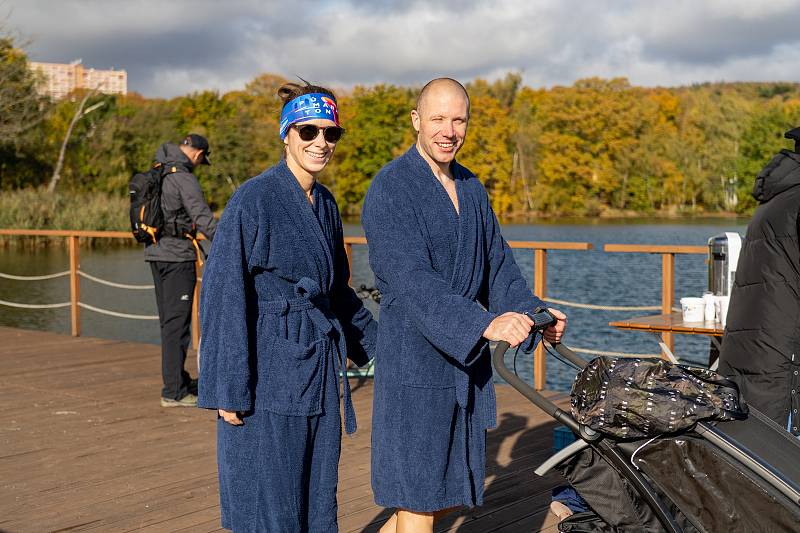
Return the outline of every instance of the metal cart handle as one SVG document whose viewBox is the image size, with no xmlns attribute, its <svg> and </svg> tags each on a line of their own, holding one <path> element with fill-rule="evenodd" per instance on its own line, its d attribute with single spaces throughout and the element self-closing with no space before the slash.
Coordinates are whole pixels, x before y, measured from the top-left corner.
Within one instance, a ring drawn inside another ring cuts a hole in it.
<svg viewBox="0 0 800 533">
<path fill-rule="evenodd" d="M 571 415 L 563 411 L 520 378 L 505 365 L 504 357 L 509 347 L 508 342 L 502 341 L 497 344 L 492 359 L 495 370 L 504 380 L 543 411 L 574 432 L 579 433 L 579 425 Z M 581 368 L 585 367 L 587 363 L 573 352 L 559 343 L 553 346 L 563 357 Z"/>
</svg>

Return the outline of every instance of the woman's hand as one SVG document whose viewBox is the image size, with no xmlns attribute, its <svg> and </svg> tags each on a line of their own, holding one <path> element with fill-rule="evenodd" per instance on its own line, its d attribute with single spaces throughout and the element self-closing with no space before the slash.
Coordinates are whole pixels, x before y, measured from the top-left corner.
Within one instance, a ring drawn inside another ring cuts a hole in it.
<svg viewBox="0 0 800 533">
<path fill-rule="evenodd" d="M 554 325 L 550 326 L 543 331 L 543 338 L 552 344 L 559 343 L 565 332 L 567 324 L 567 318 L 565 314 L 555 309 L 548 308 L 548 311 L 558 320 Z"/>
<path fill-rule="evenodd" d="M 225 422 L 234 425 L 243 425 L 239 412 L 233 411 L 229 411 L 222 409 L 218 409 L 219 416 L 223 418 Z"/>
</svg>

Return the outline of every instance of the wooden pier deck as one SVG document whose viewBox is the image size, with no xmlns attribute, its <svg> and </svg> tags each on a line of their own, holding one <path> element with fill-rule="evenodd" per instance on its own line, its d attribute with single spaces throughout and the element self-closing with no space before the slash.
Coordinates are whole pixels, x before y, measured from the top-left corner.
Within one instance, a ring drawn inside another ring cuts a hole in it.
<svg viewBox="0 0 800 533">
<path fill-rule="evenodd" d="M 13 329 L 0 326 L 0 532 L 145 531 L 220 531 L 215 454 L 215 416 L 209 411 L 183 408 L 163 409 L 159 406 L 160 376 L 160 350 L 158 346 Z M 556 473 L 540 479 L 532 472 L 550 453 L 554 423 L 508 386 L 498 387 L 498 428 L 488 436 L 486 496 L 485 506 L 453 514 L 438 523 L 436 530 L 468 533 L 557 531 L 554 515 L 548 513 L 550 489 L 561 481 Z M 361 428 L 355 437 L 343 439 L 338 500 L 341 532 L 376 532 L 389 513 L 373 503 L 370 486 L 369 459 L 372 383 L 352 381 L 354 403 Z M 560 395 L 557 402 L 566 404 L 566 396 Z"/>
</svg>

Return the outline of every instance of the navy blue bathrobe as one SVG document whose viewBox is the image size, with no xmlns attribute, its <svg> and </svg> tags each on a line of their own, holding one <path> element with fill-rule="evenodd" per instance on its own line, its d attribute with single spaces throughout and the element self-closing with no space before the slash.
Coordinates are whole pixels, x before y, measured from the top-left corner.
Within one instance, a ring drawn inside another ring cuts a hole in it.
<svg viewBox="0 0 800 533">
<path fill-rule="evenodd" d="M 471 172 L 454 161 L 451 167 L 456 183 L 459 212 L 414 146 L 402 156 L 388 164 L 375 177 L 366 196 L 362 219 L 368 242 L 370 263 L 382 295 L 375 374 L 372 443 L 372 486 L 378 505 L 428 512 L 461 505 L 473 506 L 482 504 L 485 469 L 485 431 L 496 426 L 495 396 L 488 343 L 481 335 L 496 316 L 508 311 L 527 312 L 545 304 L 531 293 L 501 232 L 484 187 Z"/>
<path fill-rule="evenodd" d="M 284 161 L 241 186 L 225 208 L 204 272 L 201 299 L 202 336 L 198 403 L 201 407 L 245 412 L 244 426 L 233 426 L 218 418 L 218 461 L 223 527 L 237 531 L 336 532 L 336 491 L 341 433 L 339 398 L 339 373 L 348 358 L 363 366 L 373 355 L 377 325 L 348 284 L 349 273 L 339 212 L 331 192 L 316 183 L 313 206 Z M 356 424 L 347 381 L 342 381 L 346 432 L 355 432 Z"/>
</svg>

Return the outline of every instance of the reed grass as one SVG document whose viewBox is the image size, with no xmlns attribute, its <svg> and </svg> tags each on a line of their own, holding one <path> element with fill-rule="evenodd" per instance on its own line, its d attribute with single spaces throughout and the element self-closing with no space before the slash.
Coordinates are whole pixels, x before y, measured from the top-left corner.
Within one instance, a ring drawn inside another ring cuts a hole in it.
<svg viewBox="0 0 800 533">
<path fill-rule="evenodd" d="M 0 192 L 0 228 L 5 229 L 97 230 L 102 231 L 126 231 L 130 229 L 128 215 L 129 199 L 101 192 L 61 192 L 49 193 L 43 188 L 26 188 Z M 66 241 L 60 238 L 24 237 L 13 237 L 3 236 L 1 241 L 7 244 L 21 243 L 26 244 L 52 244 Z M 121 239 L 95 239 L 97 245 L 106 240 L 110 244 L 120 244 Z"/>
</svg>

